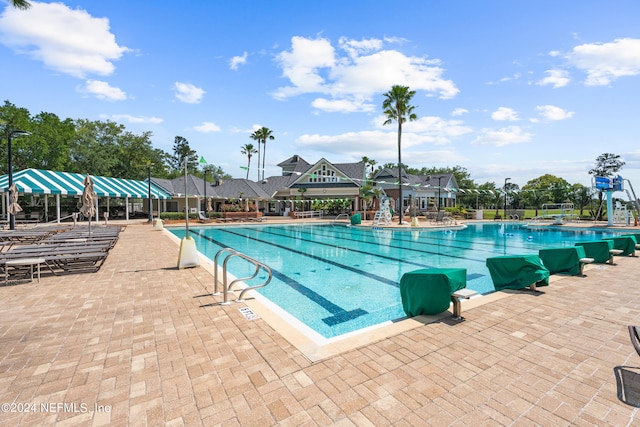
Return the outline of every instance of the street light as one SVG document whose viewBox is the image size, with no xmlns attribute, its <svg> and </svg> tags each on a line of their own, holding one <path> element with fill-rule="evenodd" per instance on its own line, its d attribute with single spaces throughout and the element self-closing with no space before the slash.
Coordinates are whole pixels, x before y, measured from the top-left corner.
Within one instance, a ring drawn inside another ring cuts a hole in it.
<svg viewBox="0 0 640 427">
<path fill-rule="evenodd" d="M 31 135 L 31 133 L 27 131 L 20 130 L 16 130 L 9 133 L 8 140 L 8 185 L 9 189 L 13 184 L 12 167 L 12 140 L 13 136 L 27 135 Z M 9 220 L 10 230 L 15 230 L 15 217 L 13 214 L 9 214 Z"/>
<path fill-rule="evenodd" d="M 504 187 L 503 186 L 504 196 L 504 205 L 503 220 L 506 220 L 507 202 L 507 190 L 506 192 L 507 186 L 507 181 L 511 179 L 512 178 L 505 178 Z"/>
<path fill-rule="evenodd" d="M 152 207 L 151 188 L 151 167 L 154 166 L 154 163 L 148 163 L 147 168 L 148 166 L 148 219 L 147 223 L 152 223 L 153 221 Z"/>
<path fill-rule="evenodd" d="M 438 213 L 440 211 L 440 207 L 441 201 L 440 203 L 441 193 L 441 180 L 447 176 L 443 175 L 436 178 L 429 175 L 426 180 L 428 183 L 433 178 L 438 180 L 438 189 L 437 208 Z"/>
</svg>

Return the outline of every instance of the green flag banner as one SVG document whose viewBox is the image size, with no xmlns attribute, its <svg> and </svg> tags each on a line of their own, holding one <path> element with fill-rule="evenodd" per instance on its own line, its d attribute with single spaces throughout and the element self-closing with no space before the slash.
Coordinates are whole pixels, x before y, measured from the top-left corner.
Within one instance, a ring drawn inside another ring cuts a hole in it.
<svg viewBox="0 0 640 427">
<path fill-rule="evenodd" d="M 203 164 L 207 164 L 207 162 L 202 155 L 199 161 L 199 163 Z"/>
</svg>

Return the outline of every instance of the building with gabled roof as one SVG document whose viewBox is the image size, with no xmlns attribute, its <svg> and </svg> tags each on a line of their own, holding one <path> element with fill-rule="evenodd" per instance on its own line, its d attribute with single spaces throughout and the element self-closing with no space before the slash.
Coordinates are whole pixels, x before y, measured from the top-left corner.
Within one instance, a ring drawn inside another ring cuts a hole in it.
<svg viewBox="0 0 640 427">
<path fill-rule="evenodd" d="M 187 175 L 187 192 L 189 199 L 197 198 L 199 202 L 189 201 L 190 210 L 193 211 L 198 205 L 200 210 L 204 210 L 207 199 L 211 198 L 214 211 L 221 211 L 222 204 L 233 199 L 248 199 L 255 203 L 265 214 L 282 215 L 295 209 L 295 201 L 306 200 L 333 200 L 338 199 L 351 201 L 351 210 L 361 209 L 360 189 L 366 178 L 366 165 L 362 162 L 334 164 L 323 158 L 312 165 L 297 154 L 277 165 L 282 168 L 282 174 L 268 177 L 258 182 L 246 179 L 233 179 L 216 184 L 204 183 L 204 179 Z M 171 180 L 152 178 L 152 183 L 173 195 L 173 199 L 166 204 L 166 211 L 184 211 L 185 177 L 179 177 Z"/>
</svg>

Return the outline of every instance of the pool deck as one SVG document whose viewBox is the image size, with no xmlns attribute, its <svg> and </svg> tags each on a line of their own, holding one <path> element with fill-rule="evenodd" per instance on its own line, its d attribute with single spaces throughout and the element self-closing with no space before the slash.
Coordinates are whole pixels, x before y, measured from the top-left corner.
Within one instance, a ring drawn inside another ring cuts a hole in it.
<svg viewBox="0 0 640 427">
<path fill-rule="evenodd" d="M 381 338 L 372 335 L 367 342 L 356 341 L 342 351 L 312 359 L 263 319 L 248 320 L 239 310 L 243 305 L 219 306 L 220 298 L 207 295 L 213 290 L 213 277 L 208 266 L 177 270 L 178 246 L 170 234 L 132 220 L 97 273 L 42 277 L 41 281 L 0 287 L 0 426 L 125 426 L 158 425 L 175 426 L 251 425 L 432 426 L 502 425 L 605 426 L 639 425 L 640 421 L 640 360 L 629 340 L 627 325 L 640 323 L 640 258 L 616 257 L 617 265 L 588 266 L 585 277 L 553 277 L 551 285 L 535 291 L 514 292 L 463 306 L 464 322 L 454 322 L 450 318 L 409 320 L 411 326 Z"/>
</svg>

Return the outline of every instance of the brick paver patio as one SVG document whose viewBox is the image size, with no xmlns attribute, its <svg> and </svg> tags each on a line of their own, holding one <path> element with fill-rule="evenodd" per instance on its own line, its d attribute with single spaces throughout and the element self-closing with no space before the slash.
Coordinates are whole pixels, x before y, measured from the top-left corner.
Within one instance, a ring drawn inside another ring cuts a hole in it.
<svg viewBox="0 0 640 427">
<path fill-rule="evenodd" d="M 213 276 L 204 268 L 177 270 L 178 245 L 163 231 L 152 231 L 150 225 L 130 224 L 98 273 L 43 277 L 41 282 L 0 287 L 0 425 L 120 426 L 307 425 L 410 426 L 527 425 L 555 426 L 640 425 L 636 417 L 640 400 L 640 367 L 640 359 L 629 342 L 627 324 L 640 324 L 640 258 L 618 259 L 618 266 L 589 267 L 586 277 L 561 278 L 537 293 L 521 292 L 463 311 L 467 321 L 458 324 L 446 318 L 313 362 L 262 319 L 249 321 L 238 311 L 239 305 L 224 307 L 212 304 Z M 620 400 L 616 372 L 623 378 L 624 403 Z"/>
</svg>

